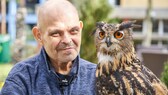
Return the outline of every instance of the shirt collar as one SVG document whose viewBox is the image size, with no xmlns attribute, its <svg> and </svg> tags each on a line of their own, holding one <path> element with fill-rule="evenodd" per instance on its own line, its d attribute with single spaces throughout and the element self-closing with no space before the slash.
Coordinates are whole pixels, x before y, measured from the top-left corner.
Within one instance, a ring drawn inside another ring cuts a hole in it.
<svg viewBox="0 0 168 95">
<path fill-rule="evenodd" d="M 54 68 L 51 64 L 49 60 L 48 56 L 43 46 L 41 52 L 44 58 L 44 59 L 48 72 L 52 72 L 56 74 Z M 69 75 L 72 76 L 73 75 L 77 75 L 78 74 L 79 62 L 79 55 L 74 59 L 73 64 Z"/>
</svg>

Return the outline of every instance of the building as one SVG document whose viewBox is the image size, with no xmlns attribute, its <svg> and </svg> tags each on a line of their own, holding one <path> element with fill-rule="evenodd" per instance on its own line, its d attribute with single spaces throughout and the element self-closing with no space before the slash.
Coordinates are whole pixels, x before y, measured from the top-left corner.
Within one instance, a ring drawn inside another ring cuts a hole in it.
<svg viewBox="0 0 168 95">
<path fill-rule="evenodd" d="M 137 51 L 136 49 L 138 55 L 142 62 L 143 63 L 151 70 L 160 78 L 164 67 L 164 62 L 167 61 L 168 61 L 168 4 L 167 0 L 111 0 L 113 1 L 114 9 L 111 15 L 112 18 L 119 18 L 123 20 L 137 20 L 137 23 L 142 25 L 142 28 L 140 29 L 134 29 L 134 34 L 133 34 L 135 42 L 138 42 L 138 44 L 141 44 L 136 46 Z"/>
<path fill-rule="evenodd" d="M 147 13 L 149 6 L 149 5 L 148 1 L 151 1 L 151 9 L 149 15 L 150 15 L 152 27 L 151 42 L 152 45 L 155 44 L 162 46 L 163 45 L 167 45 L 168 43 L 168 4 L 167 0 L 114 0 L 110 0 L 113 1 L 114 9 L 111 16 L 113 18 L 119 18 L 125 20 L 137 20 L 137 23 L 142 25 L 142 28 L 140 29 L 135 29 L 134 35 L 134 39 L 138 41 L 138 42 L 142 44 L 146 42 L 146 37 L 148 37 L 148 36 L 147 32 L 149 28 L 147 25 L 148 24 L 147 17 Z"/>
</svg>

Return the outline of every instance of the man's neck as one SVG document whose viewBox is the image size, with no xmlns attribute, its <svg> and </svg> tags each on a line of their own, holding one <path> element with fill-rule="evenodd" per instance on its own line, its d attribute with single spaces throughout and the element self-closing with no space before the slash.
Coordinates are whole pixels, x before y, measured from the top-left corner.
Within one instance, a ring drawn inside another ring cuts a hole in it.
<svg viewBox="0 0 168 95">
<path fill-rule="evenodd" d="M 54 68 L 55 72 L 65 75 L 68 75 L 69 74 L 72 67 L 72 62 L 64 63 L 57 63 L 51 62 L 51 63 Z"/>
</svg>

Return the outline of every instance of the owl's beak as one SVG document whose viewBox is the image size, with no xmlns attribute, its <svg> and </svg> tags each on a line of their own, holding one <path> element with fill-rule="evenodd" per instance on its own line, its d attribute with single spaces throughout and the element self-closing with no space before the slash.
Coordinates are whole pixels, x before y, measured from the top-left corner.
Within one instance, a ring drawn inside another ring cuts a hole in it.
<svg viewBox="0 0 168 95">
<path fill-rule="evenodd" d="M 109 35 L 107 38 L 106 36 L 106 41 L 105 41 L 107 45 L 107 47 L 110 47 L 112 43 L 111 41 L 111 37 Z"/>
</svg>

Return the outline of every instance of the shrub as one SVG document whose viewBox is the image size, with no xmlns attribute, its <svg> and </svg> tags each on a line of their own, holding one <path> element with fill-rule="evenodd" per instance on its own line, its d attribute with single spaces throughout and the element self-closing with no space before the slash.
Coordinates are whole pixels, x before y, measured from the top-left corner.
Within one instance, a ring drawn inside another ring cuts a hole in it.
<svg viewBox="0 0 168 95">
<path fill-rule="evenodd" d="M 168 87 L 168 62 L 167 60 L 164 64 L 164 69 L 161 75 L 161 81 L 164 82 L 167 87 Z"/>
</svg>

